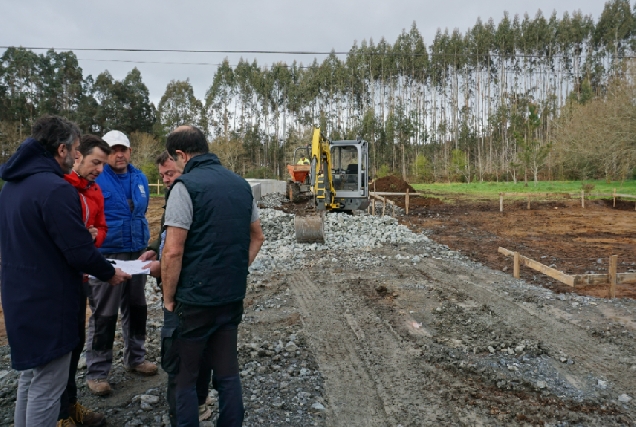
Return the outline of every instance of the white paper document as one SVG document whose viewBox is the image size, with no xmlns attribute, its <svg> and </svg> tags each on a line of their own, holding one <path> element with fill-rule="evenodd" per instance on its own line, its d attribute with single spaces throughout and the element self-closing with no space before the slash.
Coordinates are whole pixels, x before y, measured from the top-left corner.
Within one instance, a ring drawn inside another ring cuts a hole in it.
<svg viewBox="0 0 636 427">
<path fill-rule="evenodd" d="M 145 275 L 149 274 L 150 270 L 149 268 L 143 268 L 144 266 L 149 264 L 152 261 L 129 260 L 131 261 L 116 260 L 108 259 L 108 261 L 112 263 L 115 268 L 120 268 L 124 272 L 131 275 L 145 274 Z"/>
</svg>

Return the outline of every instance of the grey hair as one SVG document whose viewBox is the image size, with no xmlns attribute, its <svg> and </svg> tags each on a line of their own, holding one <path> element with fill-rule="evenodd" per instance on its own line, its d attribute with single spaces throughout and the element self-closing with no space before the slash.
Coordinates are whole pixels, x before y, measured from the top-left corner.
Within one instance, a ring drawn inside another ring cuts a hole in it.
<svg viewBox="0 0 636 427">
<path fill-rule="evenodd" d="M 54 156 L 56 155 L 59 146 L 63 144 L 70 150 L 73 143 L 80 138 L 81 133 L 77 125 L 59 116 L 43 116 L 35 121 L 32 127 L 32 132 L 31 137 L 39 142 L 47 152 Z"/>
</svg>

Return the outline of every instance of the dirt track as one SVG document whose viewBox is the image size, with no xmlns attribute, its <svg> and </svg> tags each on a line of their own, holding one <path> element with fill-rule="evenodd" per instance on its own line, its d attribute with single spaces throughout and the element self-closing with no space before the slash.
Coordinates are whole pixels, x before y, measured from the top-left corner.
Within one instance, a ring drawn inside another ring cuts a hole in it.
<svg viewBox="0 0 636 427">
<path fill-rule="evenodd" d="M 589 331 L 608 321 L 607 313 L 617 311 L 609 302 L 572 311 L 572 303 L 554 299 L 541 301 L 535 296 L 520 298 L 525 292 L 509 288 L 507 275 L 458 261 L 428 260 L 416 267 L 405 266 L 403 261 L 388 261 L 374 269 L 357 270 L 353 265 L 329 274 L 317 269 L 283 279 L 291 282 L 303 317 L 304 328 L 323 374 L 329 407 L 327 426 L 486 425 L 541 424 L 567 420 L 584 424 L 627 425 L 634 421 L 633 413 L 609 402 L 600 403 L 597 377 L 609 382 L 616 388 L 633 396 L 636 389 L 634 370 L 625 362 L 635 363 L 633 338 L 613 343 Z M 620 325 L 632 334 L 636 325 L 630 321 Z M 525 344 L 525 348 L 510 355 L 508 350 Z M 536 383 L 547 379 L 546 389 Z M 560 355 L 566 355 L 566 363 L 559 362 Z M 487 346 L 496 348 L 492 355 Z M 535 287 L 529 294 L 537 294 Z"/>
<path fill-rule="evenodd" d="M 296 426 L 545 425 L 636 425 L 636 380 L 636 299 L 609 300 L 577 295 L 523 268 L 526 281 L 514 279 L 501 268 L 512 263 L 495 252 L 500 245 L 548 263 L 547 259 L 568 272 L 600 271 L 608 265 L 597 263 L 598 253 L 618 252 L 621 262 L 630 262 L 635 214 L 632 210 L 613 210 L 599 204 L 583 211 L 573 205 L 541 206 L 529 211 L 512 206 L 501 216 L 496 201 L 483 205 L 442 205 L 423 208 L 400 221 L 458 250 L 461 254 L 431 241 L 409 244 L 386 244 L 380 248 L 361 248 L 356 251 L 304 252 L 301 269 L 265 271 L 250 275 L 244 322 L 240 327 L 239 352 L 247 414 L 245 426 Z M 90 396 L 83 384 L 84 370 L 79 375 L 81 402 L 107 412 L 110 425 L 122 425 L 139 419 L 140 425 L 165 425 L 164 375 L 143 380 L 125 373 L 118 360 L 111 376 L 117 393 L 107 399 Z M 0 359 L 0 367 L 10 373 L 0 380 L 0 422 L 11 419 L 16 374 L 8 369 L 6 357 Z M 154 302 L 149 312 L 149 359 L 158 358 L 158 334 L 161 321 L 160 303 Z M 162 398 L 151 412 L 140 411 L 138 397 L 142 393 L 157 393 Z M 153 199 L 153 216 L 160 212 L 161 199 Z M 121 355 L 121 338 L 118 334 L 116 347 Z M 618 271 L 632 268 L 625 263 Z"/>
</svg>

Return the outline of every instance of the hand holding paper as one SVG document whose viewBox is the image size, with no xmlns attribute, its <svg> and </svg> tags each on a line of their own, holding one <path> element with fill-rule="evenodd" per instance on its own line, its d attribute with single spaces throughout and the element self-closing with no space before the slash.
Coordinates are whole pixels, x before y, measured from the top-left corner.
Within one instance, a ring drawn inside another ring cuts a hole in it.
<svg viewBox="0 0 636 427">
<path fill-rule="evenodd" d="M 120 268 L 124 272 L 131 275 L 142 274 L 146 275 L 150 273 L 150 268 L 144 268 L 148 266 L 148 261 L 132 260 L 128 261 L 107 259 L 116 268 Z"/>
</svg>

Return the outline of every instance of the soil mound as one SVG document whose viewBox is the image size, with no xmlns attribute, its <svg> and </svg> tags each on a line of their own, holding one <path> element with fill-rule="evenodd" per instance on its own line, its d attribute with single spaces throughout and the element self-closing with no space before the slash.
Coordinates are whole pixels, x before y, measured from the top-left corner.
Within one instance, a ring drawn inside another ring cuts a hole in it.
<svg viewBox="0 0 636 427">
<path fill-rule="evenodd" d="M 396 176 L 390 175 L 378 179 L 374 181 L 375 185 L 375 192 L 398 192 L 405 193 L 408 188 L 410 192 L 415 192 L 414 188 L 410 186 L 407 182 Z"/>
</svg>

